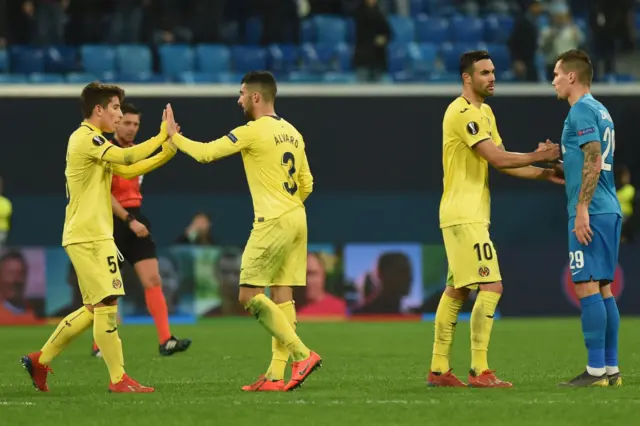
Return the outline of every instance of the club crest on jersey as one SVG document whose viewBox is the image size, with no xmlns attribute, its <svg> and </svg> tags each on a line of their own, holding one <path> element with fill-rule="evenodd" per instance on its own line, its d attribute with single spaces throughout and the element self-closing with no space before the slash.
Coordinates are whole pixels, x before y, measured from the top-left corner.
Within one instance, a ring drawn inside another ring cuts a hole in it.
<svg viewBox="0 0 640 426">
<path fill-rule="evenodd" d="M 122 288 L 122 282 L 120 279 L 116 278 L 114 278 L 112 282 L 112 284 L 113 288 L 117 290 L 121 288 Z"/>
<path fill-rule="evenodd" d="M 490 274 L 490 270 L 489 268 L 485 266 L 481 266 L 478 270 L 478 272 L 479 276 L 484 278 L 489 276 Z"/>
<path fill-rule="evenodd" d="M 466 126 L 467 132 L 472 135 L 475 135 L 479 133 L 479 126 L 477 122 L 471 121 Z"/>
<path fill-rule="evenodd" d="M 93 144 L 97 146 L 102 146 L 106 141 L 106 139 L 104 137 L 97 135 L 98 136 L 94 136 L 92 140 Z"/>
</svg>

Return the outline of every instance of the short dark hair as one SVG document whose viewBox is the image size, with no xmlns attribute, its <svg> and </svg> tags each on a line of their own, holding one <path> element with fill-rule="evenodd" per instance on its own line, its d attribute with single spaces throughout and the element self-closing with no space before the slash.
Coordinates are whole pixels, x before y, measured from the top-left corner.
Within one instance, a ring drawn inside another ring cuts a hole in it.
<svg viewBox="0 0 640 426">
<path fill-rule="evenodd" d="M 81 105 L 82 113 L 84 118 L 90 118 L 95 107 L 99 105 L 106 108 L 114 96 L 117 96 L 120 102 L 124 100 L 125 93 L 123 89 L 115 85 L 104 84 L 97 82 L 93 82 L 85 86 L 81 95 Z"/>
<path fill-rule="evenodd" d="M 264 96 L 266 101 L 274 102 L 277 92 L 277 84 L 274 75 L 268 71 L 251 71 L 244 76 L 240 84 L 253 85 L 257 85 L 260 87 L 259 91 Z"/>
<path fill-rule="evenodd" d="M 121 110 L 124 116 L 126 114 L 131 114 L 140 116 L 141 114 L 140 110 L 135 107 L 132 103 L 123 103 L 121 106 Z"/>
<path fill-rule="evenodd" d="M 491 58 L 488 52 L 484 50 L 474 50 L 472 51 L 468 51 L 462 54 L 460 58 L 459 67 L 459 71 L 461 76 L 465 73 L 472 74 L 475 63 L 481 60 L 490 59 Z"/>
<path fill-rule="evenodd" d="M 587 53 L 579 49 L 573 49 L 563 53 L 558 57 L 557 61 L 561 61 L 561 67 L 566 72 L 576 72 L 578 76 L 578 81 L 582 84 L 588 87 L 591 86 L 593 75 L 593 67 L 590 59 Z"/>
<path fill-rule="evenodd" d="M 27 267 L 26 259 L 25 258 L 22 253 L 16 250 L 10 250 L 6 252 L 1 256 L 0 257 L 0 264 L 3 264 L 5 261 L 10 260 L 17 260 L 22 263 L 23 267 Z"/>
</svg>

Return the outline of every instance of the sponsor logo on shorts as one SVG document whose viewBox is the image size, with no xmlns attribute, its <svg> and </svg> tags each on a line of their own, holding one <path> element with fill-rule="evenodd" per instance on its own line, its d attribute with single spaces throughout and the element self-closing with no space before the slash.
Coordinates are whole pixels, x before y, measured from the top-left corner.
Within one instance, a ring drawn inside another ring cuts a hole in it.
<svg viewBox="0 0 640 426">
<path fill-rule="evenodd" d="M 112 282 L 112 284 L 113 288 L 117 290 L 121 288 L 122 288 L 122 282 L 120 279 L 116 278 L 114 278 Z"/>
<path fill-rule="evenodd" d="M 478 273 L 480 276 L 481 277 L 488 277 L 490 274 L 490 270 L 489 268 L 485 266 L 481 266 L 478 271 Z"/>
</svg>

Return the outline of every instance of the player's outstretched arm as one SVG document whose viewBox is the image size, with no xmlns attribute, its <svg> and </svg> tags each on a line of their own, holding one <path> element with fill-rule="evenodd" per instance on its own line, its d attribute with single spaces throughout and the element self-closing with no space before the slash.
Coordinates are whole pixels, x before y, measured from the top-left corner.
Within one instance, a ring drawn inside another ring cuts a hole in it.
<svg viewBox="0 0 640 426">
<path fill-rule="evenodd" d="M 486 139 L 473 145 L 473 149 L 490 164 L 497 169 L 510 169 L 523 167 L 531 165 L 537 162 L 550 161 L 554 161 L 559 158 L 560 154 L 559 146 L 554 144 L 547 150 L 528 153 L 516 153 L 500 150 L 491 139 Z"/>
<path fill-rule="evenodd" d="M 177 152 L 177 149 L 173 143 L 169 142 L 165 142 L 162 146 L 162 152 L 150 158 L 145 159 L 132 165 L 126 166 L 117 164 L 113 164 L 113 172 L 119 176 L 129 179 L 146 174 L 162 166 L 174 157 Z"/>
<path fill-rule="evenodd" d="M 562 174 L 558 173 L 555 169 L 542 168 L 533 166 L 527 166 L 523 167 L 515 168 L 497 169 L 502 173 L 515 177 L 534 180 L 544 180 L 560 184 L 564 184 L 564 179 L 562 178 Z M 505 151 L 504 145 L 498 145 L 498 150 Z"/>
<path fill-rule="evenodd" d="M 241 151 L 245 145 L 233 133 L 208 143 L 204 143 L 191 140 L 177 133 L 172 136 L 172 140 L 178 149 L 201 163 L 207 163 L 212 162 Z"/>
<path fill-rule="evenodd" d="M 166 130 L 166 122 L 163 122 L 161 126 L 160 133 L 154 137 L 144 142 L 128 148 L 121 148 L 114 145 L 110 146 L 104 153 L 102 160 L 110 163 L 124 165 L 129 165 L 137 163 L 145 159 L 155 152 L 169 137 Z"/>
</svg>

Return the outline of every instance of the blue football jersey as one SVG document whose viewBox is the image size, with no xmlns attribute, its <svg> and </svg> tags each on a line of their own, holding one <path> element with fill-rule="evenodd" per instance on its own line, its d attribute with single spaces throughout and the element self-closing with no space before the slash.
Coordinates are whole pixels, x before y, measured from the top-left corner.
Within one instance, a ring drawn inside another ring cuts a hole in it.
<svg viewBox="0 0 640 426">
<path fill-rule="evenodd" d="M 570 218 L 575 216 L 582 180 L 584 157 L 581 147 L 588 142 L 597 141 L 601 144 L 602 157 L 601 174 L 589 208 L 589 215 L 613 213 L 621 215 L 621 209 L 616 193 L 613 168 L 615 145 L 615 130 L 613 121 L 607 109 L 590 94 L 586 94 L 582 97 L 572 106 L 564 123 L 561 141 L 564 165 L 566 194 L 568 199 L 568 213 Z"/>
</svg>

